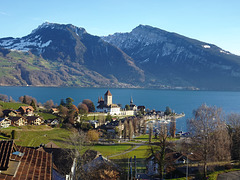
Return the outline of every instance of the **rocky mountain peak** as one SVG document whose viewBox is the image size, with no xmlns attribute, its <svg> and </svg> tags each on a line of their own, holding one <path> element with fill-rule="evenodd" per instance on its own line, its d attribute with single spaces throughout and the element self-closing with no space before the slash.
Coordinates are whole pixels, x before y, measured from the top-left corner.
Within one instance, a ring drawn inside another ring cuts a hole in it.
<svg viewBox="0 0 240 180">
<path fill-rule="evenodd" d="M 52 30 L 56 29 L 54 30 L 67 30 L 68 28 L 74 32 L 79 36 L 79 35 L 81 36 L 86 33 L 88 32 L 83 28 L 75 26 L 71 24 L 64 24 L 52 23 L 46 22 L 40 25 L 35 29 L 33 30 L 31 34 L 35 34 L 41 31 L 42 30 L 47 29 Z"/>
</svg>

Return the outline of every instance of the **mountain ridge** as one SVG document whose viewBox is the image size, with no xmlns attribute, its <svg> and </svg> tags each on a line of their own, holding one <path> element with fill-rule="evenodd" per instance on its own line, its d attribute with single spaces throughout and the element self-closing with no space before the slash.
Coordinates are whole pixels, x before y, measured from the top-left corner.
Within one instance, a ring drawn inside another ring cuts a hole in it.
<svg viewBox="0 0 240 180">
<path fill-rule="evenodd" d="M 140 25 L 128 33 L 117 33 L 109 36 L 101 37 L 106 41 L 120 48 L 135 60 L 136 65 L 143 69 L 145 73 L 149 73 L 152 75 L 154 84 L 162 83 L 159 79 L 167 81 L 176 86 L 183 86 L 181 85 L 198 87 L 202 89 L 222 89 L 235 88 L 239 89 L 239 75 L 240 69 L 239 67 L 240 57 L 232 54 L 212 44 L 185 37 L 176 33 L 170 33 L 166 31 L 146 25 Z M 227 82 L 225 83 L 221 82 L 221 79 Z"/>
<path fill-rule="evenodd" d="M 94 36 L 88 33 L 85 29 L 69 24 L 45 23 L 36 28 L 28 35 L 21 38 L 13 38 L 9 37 L 0 39 L 0 85 L 12 85 L 53 86 L 105 87 L 126 87 L 149 88 L 172 89 L 193 89 L 240 90 L 240 57 L 209 43 L 203 42 L 147 25 L 139 25 L 130 32 L 126 33 L 117 33 L 103 37 Z M 13 72 L 9 71 L 10 67 L 13 67 Z M 21 73 L 20 77 L 17 73 Z"/>
</svg>

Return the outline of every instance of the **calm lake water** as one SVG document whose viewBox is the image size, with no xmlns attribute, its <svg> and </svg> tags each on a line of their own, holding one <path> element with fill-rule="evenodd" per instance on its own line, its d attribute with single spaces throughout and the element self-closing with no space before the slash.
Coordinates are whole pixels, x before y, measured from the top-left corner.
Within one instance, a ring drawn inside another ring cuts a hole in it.
<svg viewBox="0 0 240 180">
<path fill-rule="evenodd" d="M 167 105 L 176 112 L 179 113 L 184 112 L 186 116 L 177 120 L 177 130 L 186 130 L 186 119 L 191 118 L 192 116 L 192 111 L 197 108 L 202 104 L 205 103 L 209 106 L 217 105 L 217 107 L 221 107 L 226 114 L 233 112 L 240 113 L 240 92 L 220 91 L 195 91 L 173 90 L 164 90 L 142 89 L 109 89 L 113 96 L 113 103 L 120 104 L 124 105 L 129 103 L 131 96 L 133 97 L 133 100 L 136 105 L 144 105 L 146 108 L 164 111 Z M 18 100 L 19 96 L 28 95 L 36 98 L 38 102 L 44 103 L 48 100 L 52 99 L 54 102 L 59 104 L 61 99 L 65 99 L 68 97 L 74 98 L 74 104 L 77 105 L 84 99 L 91 99 L 97 106 L 97 100 L 99 96 L 104 96 L 104 93 L 108 90 L 105 88 L 71 88 L 39 87 L 0 87 L 0 94 L 5 94 L 12 97 L 14 100 Z"/>
</svg>

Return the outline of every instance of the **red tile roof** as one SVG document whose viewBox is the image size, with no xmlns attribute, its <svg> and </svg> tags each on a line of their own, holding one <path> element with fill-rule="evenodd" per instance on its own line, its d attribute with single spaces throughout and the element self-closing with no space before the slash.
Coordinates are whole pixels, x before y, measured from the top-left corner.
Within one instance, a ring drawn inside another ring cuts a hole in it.
<svg viewBox="0 0 240 180">
<path fill-rule="evenodd" d="M 38 151 L 32 148 L 19 146 L 17 148 L 18 152 L 25 153 L 21 156 L 10 153 L 9 158 L 9 160 L 20 162 L 19 166 L 16 170 L 15 176 L 11 175 L 8 174 L 2 171 L 0 174 L 0 179 L 13 179 L 11 180 L 20 179 L 32 179 L 47 180 L 52 178 L 52 154 L 46 152 Z M 0 151 L 0 158 L 2 155 L 2 151 Z"/>
<path fill-rule="evenodd" d="M 105 93 L 105 95 L 112 96 L 112 95 L 109 90 Z"/>
<path fill-rule="evenodd" d="M 14 150 L 16 150 L 16 145 L 15 147 L 13 141 L 0 141 L 0 170 L 6 170 L 8 167 L 10 155 L 13 151 Z"/>
</svg>

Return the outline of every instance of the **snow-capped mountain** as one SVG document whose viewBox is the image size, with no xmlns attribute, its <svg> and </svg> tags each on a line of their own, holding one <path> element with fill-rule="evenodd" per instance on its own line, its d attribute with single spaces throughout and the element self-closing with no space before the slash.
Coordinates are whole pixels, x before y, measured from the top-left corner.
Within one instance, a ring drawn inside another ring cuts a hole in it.
<svg viewBox="0 0 240 180">
<path fill-rule="evenodd" d="M 143 69 L 146 75 L 149 75 L 151 81 L 153 86 L 157 84 L 166 84 L 176 86 L 191 86 L 208 89 L 227 89 L 230 87 L 240 87 L 240 70 L 239 66 L 240 62 L 240 57 L 232 54 L 212 44 L 207 43 L 185 37 L 175 33 L 171 33 L 154 27 L 144 25 L 140 25 L 128 33 L 117 33 L 101 38 L 104 40 L 116 46 L 125 52 L 135 60 L 136 65 Z"/>
<path fill-rule="evenodd" d="M 45 86 L 70 86 L 93 87 L 135 87 L 158 88 L 188 88 L 236 90 L 240 90 L 240 57 L 232 54 L 212 44 L 188 38 L 175 33 L 171 33 L 151 26 L 140 25 L 128 33 L 116 33 L 110 36 L 104 37 L 94 36 L 86 32 L 85 28 L 80 28 L 70 24 L 44 23 L 34 30 L 28 35 L 21 38 L 0 38 L 0 85 L 22 85 Z"/>
<path fill-rule="evenodd" d="M 119 49 L 112 45 L 104 41 L 99 37 L 88 34 L 84 28 L 79 28 L 75 26 L 68 24 L 67 25 L 51 23 L 45 23 L 41 25 L 30 34 L 21 38 L 4 38 L 0 39 L 0 48 L 8 49 L 12 51 L 25 52 L 30 52 L 34 55 L 44 59 L 50 63 L 49 67 L 58 66 L 57 70 L 59 70 L 59 66 L 63 65 L 80 72 L 77 72 L 69 69 L 59 74 L 68 76 L 69 73 L 78 74 L 82 76 L 88 71 L 88 80 L 84 82 L 75 79 L 79 85 L 83 86 L 87 81 L 94 82 L 89 84 L 100 84 L 103 86 L 113 85 L 111 82 L 115 82 L 117 88 L 119 83 L 134 84 L 144 81 L 144 74 L 142 70 L 135 65 L 132 59 Z M 33 84 L 33 80 L 28 82 L 28 84 Z M 64 81 L 71 81 L 65 78 L 64 78 Z M 67 83 L 61 83 L 64 85 Z"/>
<path fill-rule="evenodd" d="M 44 33 L 44 30 L 48 30 L 48 28 L 57 30 L 61 30 L 66 31 L 66 28 L 67 26 L 79 36 L 79 33 L 81 37 L 83 33 L 86 33 L 85 29 L 76 27 L 77 26 L 69 25 L 60 25 L 46 22 L 41 25 L 36 29 L 32 31 L 32 33 L 28 35 L 21 38 L 15 38 L 17 39 L 11 38 L 4 38 L 0 40 L 0 47 L 3 47 L 7 49 L 15 50 L 25 52 L 29 51 L 33 49 L 37 49 L 38 50 L 38 54 L 42 54 L 45 50 L 52 42 L 51 37 L 52 36 L 47 33 Z"/>
</svg>

